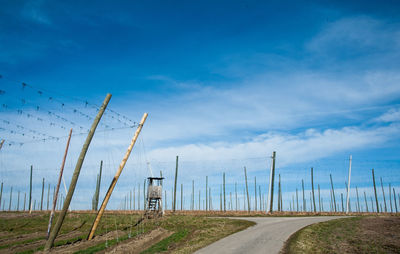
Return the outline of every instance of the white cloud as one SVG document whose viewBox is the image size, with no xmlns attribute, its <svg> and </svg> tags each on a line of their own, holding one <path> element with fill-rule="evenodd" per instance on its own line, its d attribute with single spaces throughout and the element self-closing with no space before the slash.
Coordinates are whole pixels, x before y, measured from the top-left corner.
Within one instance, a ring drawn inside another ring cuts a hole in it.
<svg viewBox="0 0 400 254">
<path fill-rule="evenodd" d="M 375 119 L 375 121 L 380 122 L 399 122 L 400 120 L 400 108 L 395 108 L 391 109 L 387 112 L 380 116 Z"/>
<path fill-rule="evenodd" d="M 22 11 L 22 13 L 23 17 L 40 24 L 50 25 L 52 23 L 48 16 L 43 12 L 42 7 L 44 0 L 31 0 L 26 3 Z"/>
</svg>

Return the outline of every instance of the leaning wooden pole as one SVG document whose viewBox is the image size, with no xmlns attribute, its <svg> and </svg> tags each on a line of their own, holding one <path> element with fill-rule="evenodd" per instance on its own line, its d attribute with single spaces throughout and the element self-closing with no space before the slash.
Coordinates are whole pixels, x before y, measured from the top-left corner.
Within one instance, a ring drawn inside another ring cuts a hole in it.
<svg viewBox="0 0 400 254">
<path fill-rule="evenodd" d="M 145 112 L 138 127 L 133 137 L 125 155 L 121 162 L 117 171 L 112 181 L 104 199 L 100 208 L 98 212 L 95 220 L 91 228 L 88 238 L 88 241 L 92 239 L 99 223 L 102 216 L 104 212 L 113 190 L 124 167 L 128 159 L 138 137 L 140 133 L 148 114 L 146 113 Z"/>
<path fill-rule="evenodd" d="M 378 214 L 379 212 L 379 207 L 377 193 L 376 188 L 375 177 L 374 173 L 374 169 L 372 169 L 372 173 L 373 183 L 375 198 L 376 204 L 376 208 Z"/>
<path fill-rule="evenodd" d="M 64 201 L 62 210 L 53 229 L 50 233 L 50 235 L 45 245 L 44 250 L 47 251 L 53 246 L 56 237 L 62 225 L 73 196 L 75 189 L 79 176 L 84 159 L 96 129 L 112 95 L 108 93 L 101 107 L 100 108 L 98 113 L 94 120 L 90 130 L 83 146 L 80 154 L 71 180 L 69 189 Z"/>
<path fill-rule="evenodd" d="M 332 178 L 332 176 L 330 173 L 331 191 L 332 189 L 333 203 L 334 209 L 332 209 L 336 212 L 337 212 L 336 203 L 336 199 L 334 189 Z"/>
<path fill-rule="evenodd" d="M 2 148 L 5 141 L 3 138 L 0 143 L 0 151 L 1 149 Z"/>
<path fill-rule="evenodd" d="M 66 159 L 68 152 L 70 141 L 72 133 L 72 129 L 70 129 L 70 130 L 67 142 L 66 147 L 63 158 L 60 170 L 59 176 L 55 193 L 53 196 L 53 204 L 52 209 L 50 215 L 48 227 L 47 232 L 47 237 L 48 239 L 50 235 L 50 231 L 56 207 L 58 194 L 60 186 L 64 168 Z"/>
<path fill-rule="evenodd" d="M 382 190 L 383 199 L 384 205 L 384 209 L 386 213 L 387 211 L 386 199 L 384 190 L 383 186 L 382 177 L 380 177 L 381 186 Z"/>
</svg>

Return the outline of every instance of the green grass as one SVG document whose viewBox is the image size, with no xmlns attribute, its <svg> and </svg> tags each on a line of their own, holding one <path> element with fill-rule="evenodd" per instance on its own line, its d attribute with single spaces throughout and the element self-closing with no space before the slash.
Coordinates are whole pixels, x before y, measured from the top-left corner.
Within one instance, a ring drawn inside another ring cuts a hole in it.
<svg viewBox="0 0 400 254">
<path fill-rule="evenodd" d="M 183 230 L 178 232 L 177 232 L 155 244 L 146 250 L 140 253 L 143 254 L 149 254 L 158 253 L 163 251 L 167 251 L 169 246 L 173 243 L 177 243 L 185 237 L 187 236 L 189 231 L 186 229 Z"/>
</svg>

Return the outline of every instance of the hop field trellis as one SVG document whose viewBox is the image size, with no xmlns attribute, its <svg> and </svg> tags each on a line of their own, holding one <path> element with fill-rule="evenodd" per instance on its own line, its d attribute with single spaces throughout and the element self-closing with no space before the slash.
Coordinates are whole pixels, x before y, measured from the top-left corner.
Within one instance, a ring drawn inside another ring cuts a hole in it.
<svg viewBox="0 0 400 254">
<path fill-rule="evenodd" d="M 52 199 L 60 161 L 69 129 L 74 128 L 72 143 L 78 148 L 100 106 L 82 99 L 71 98 L 41 89 L 27 83 L 14 81 L 1 76 L 2 84 L 0 94 L 2 100 L 0 126 L 0 133 L 5 140 L 0 155 L 2 189 L 0 197 L 0 210 L 29 210 L 29 193 L 30 165 L 32 165 L 32 192 L 31 205 L 33 210 L 48 210 Z M 174 183 L 176 163 L 174 157 L 169 161 L 162 161 L 152 158 L 151 165 L 156 175 L 161 171 L 166 180 L 164 186 L 164 208 L 173 211 L 174 193 L 176 197 L 175 210 L 234 211 L 266 211 L 270 208 L 269 199 L 271 158 L 267 154 L 265 157 L 212 160 L 203 159 L 195 161 L 180 157 L 176 191 L 174 191 Z M 294 165 L 280 163 L 280 155 L 278 150 L 276 161 L 273 201 L 273 211 L 312 212 L 346 212 L 348 171 L 349 165 L 348 154 Z M 100 158 L 93 153 L 89 153 L 82 170 L 82 175 L 70 209 L 89 210 L 95 208 L 102 199 L 133 129 L 138 124 L 118 111 L 107 109 L 101 122 L 92 145 L 93 150 L 105 156 Z M 397 212 L 400 208 L 399 185 L 399 162 L 395 160 L 372 159 L 361 156 L 354 156 L 352 170 L 349 200 L 349 212 Z M 149 175 L 144 132 L 144 138 L 139 138 L 134 154 L 117 186 L 107 209 L 126 210 L 143 210 L 145 203 L 145 178 Z M 61 209 L 78 151 L 72 150 L 68 156 L 57 209 Z M 49 154 L 46 162 L 34 161 L 35 153 Z M 32 152 L 32 158 L 22 158 L 18 155 L 21 151 Z M 374 169 L 376 196 L 373 186 L 372 169 Z M 100 161 L 103 161 L 102 175 L 100 178 Z M 311 179 L 311 168 L 313 168 L 313 187 Z M 247 189 L 244 168 L 247 175 Z"/>
</svg>

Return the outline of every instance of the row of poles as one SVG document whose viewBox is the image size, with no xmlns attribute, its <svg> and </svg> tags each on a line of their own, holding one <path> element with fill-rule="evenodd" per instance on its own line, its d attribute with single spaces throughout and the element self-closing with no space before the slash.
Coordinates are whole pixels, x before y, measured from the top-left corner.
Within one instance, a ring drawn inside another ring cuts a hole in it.
<svg viewBox="0 0 400 254">
<path fill-rule="evenodd" d="M 350 195 L 351 163 L 352 159 L 350 155 L 349 172 L 349 177 L 347 182 L 345 182 L 346 194 L 340 193 L 340 202 L 337 198 L 331 173 L 329 176 L 330 184 L 329 193 L 330 191 L 329 208 L 324 208 L 324 201 L 321 195 L 321 189 L 318 183 L 316 192 L 314 182 L 314 168 L 310 169 L 311 187 L 309 194 L 309 206 L 307 200 L 304 179 L 301 180 L 302 192 L 299 196 L 299 191 L 296 187 L 296 191 L 286 203 L 286 209 L 284 208 L 281 175 L 278 175 L 277 211 L 304 212 L 339 212 L 344 213 L 355 212 L 359 213 L 364 212 L 398 212 L 398 205 L 400 208 L 400 194 L 396 194 L 396 189 L 389 184 L 389 196 L 390 211 L 386 201 L 386 196 L 383 182 L 381 177 L 380 179 L 383 201 L 383 205 L 379 201 L 375 178 L 374 169 L 372 169 L 372 180 L 374 192 L 374 198 L 370 196 L 371 205 L 368 205 L 366 191 L 363 192 L 364 196 L 360 196 L 358 186 L 355 186 L 356 195 L 356 199 L 351 202 Z M 201 199 L 201 190 L 198 190 L 198 198 L 195 192 L 195 183 L 193 179 L 192 182 L 190 197 L 189 210 L 222 211 L 222 212 L 243 210 L 252 211 L 266 211 L 270 213 L 274 212 L 274 203 L 275 163 L 276 153 L 273 152 L 269 183 L 268 199 L 267 201 L 260 185 L 257 186 L 257 178 L 254 176 L 254 198 L 249 193 L 249 186 L 246 167 L 244 167 L 244 188 L 242 201 L 238 193 L 237 182 L 235 182 L 235 188 L 234 197 L 232 192 L 226 193 L 226 176 L 224 171 L 222 174 L 222 182 L 219 194 L 219 207 L 212 204 L 212 189 L 209 185 L 209 179 L 207 175 L 205 178 L 205 198 Z M 182 182 L 180 185 L 180 208 L 177 202 L 178 174 L 178 164 L 179 158 L 177 155 L 174 182 L 171 199 L 171 211 L 187 209 L 184 191 Z M 123 200 L 119 206 L 121 210 L 136 210 L 136 203 L 135 188 L 124 196 Z M 137 208 L 140 209 L 140 184 L 137 193 Z M 168 203 L 167 192 L 165 189 L 164 208 L 168 210 Z M 145 185 L 142 192 L 145 196 Z M 362 205 L 363 201 L 365 206 Z"/>
</svg>

